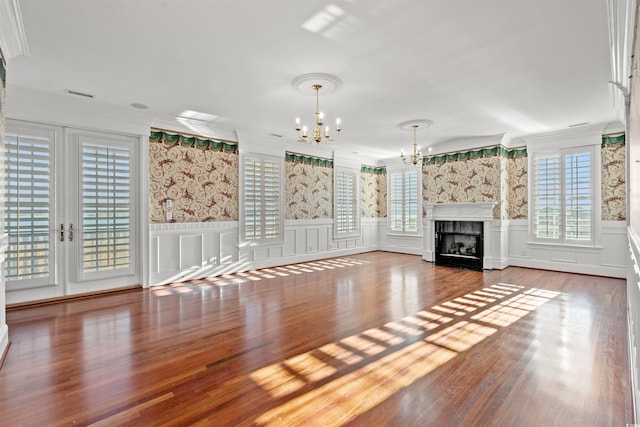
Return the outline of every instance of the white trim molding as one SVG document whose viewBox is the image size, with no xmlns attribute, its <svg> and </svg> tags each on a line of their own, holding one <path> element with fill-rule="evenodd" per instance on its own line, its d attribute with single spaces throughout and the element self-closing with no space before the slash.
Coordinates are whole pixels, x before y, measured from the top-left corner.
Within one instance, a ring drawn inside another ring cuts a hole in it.
<svg viewBox="0 0 640 427">
<path fill-rule="evenodd" d="M 633 46 L 637 0 L 606 0 L 607 5 L 611 67 L 610 96 L 613 107 L 616 111 L 618 120 L 626 123 L 626 117 L 629 98 L 630 81 L 629 76 L 631 74 Z"/>
<path fill-rule="evenodd" d="M 0 0 L 0 48 L 7 60 L 19 56 L 29 56 L 29 52 L 20 7 L 19 0 Z"/>
</svg>

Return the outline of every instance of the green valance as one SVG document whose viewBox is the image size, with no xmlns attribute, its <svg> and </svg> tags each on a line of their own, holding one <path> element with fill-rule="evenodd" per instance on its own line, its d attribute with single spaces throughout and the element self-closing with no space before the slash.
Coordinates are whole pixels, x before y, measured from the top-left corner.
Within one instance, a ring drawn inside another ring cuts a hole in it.
<svg viewBox="0 0 640 427">
<path fill-rule="evenodd" d="M 620 134 L 603 135 L 602 140 L 602 147 L 605 147 L 607 145 L 624 145 L 625 143 L 625 134 L 623 133 L 621 134 Z"/>
<path fill-rule="evenodd" d="M 216 140 L 204 137 L 179 133 L 170 133 L 164 130 L 158 129 L 151 129 L 150 138 L 150 142 L 161 142 L 169 146 L 173 146 L 178 145 L 186 147 L 193 147 L 205 150 L 224 151 L 224 152 L 237 153 L 238 149 L 237 144 L 229 141 L 220 140 Z"/>
<path fill-rule="evenodd" d="M 299 153 L 289 152 L 285 152 L 285 160 L 289 162 L 300 163 L 319 166 L 328 167 L 333 167 L 333 160 L 324 158 L 316 157 Z"/>
<path fill-rule="evenodd" d="M 495 146 L 485 147 L 481 148 L 436 155 L 426 155 L 423 159 L 423 164 L 431 164 L 465 160 L 492 157 L 497 155 L 509 158 L 527 157 L 526 147 L 511 148 L 507 148 L 501 145 L 497 145 Z"/>
<path fill-rule="evenodd" d="M 378 174 L 386 174 L 386 167 L 382 166 L 383 167 L 370 166 L 362 165 L 361 168 L 361 173 Z"/>
</svg>

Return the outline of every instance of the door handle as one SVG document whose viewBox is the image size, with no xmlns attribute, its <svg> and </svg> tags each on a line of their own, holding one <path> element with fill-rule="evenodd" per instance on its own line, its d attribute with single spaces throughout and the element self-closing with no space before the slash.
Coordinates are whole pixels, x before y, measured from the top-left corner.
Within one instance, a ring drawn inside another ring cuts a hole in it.
<svg viewBox="0 0 640 427">
<path fill-rule="evenodd" d="M 60 224 L 60 241 L 63 242 L 64 242 L 64 224 Z"/>
<path fill-rule="evenodd" d="M 73 224 L 71 223 L 69 227 L 69 241 L 73 241 Z"/>
</svg>

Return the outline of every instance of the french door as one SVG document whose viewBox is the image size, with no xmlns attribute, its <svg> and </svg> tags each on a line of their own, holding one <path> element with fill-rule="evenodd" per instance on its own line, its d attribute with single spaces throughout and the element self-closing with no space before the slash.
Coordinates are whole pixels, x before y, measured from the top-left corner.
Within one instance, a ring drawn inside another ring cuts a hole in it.
<svg viewBox="0 0 640 427">
<path fill-rule="evenodd" d="M 5 271 L 9 303 L 13 292 L 20 301 L 84 293 L 139 284 L 140 280 L 137 258 L 137 199 L 135 195 L 138 181 L 137 161 L 139 141 L 136 137 L 7 120 L 5 139 L 5 211 L 4 226 L 9 239 Z"/>
</svg>

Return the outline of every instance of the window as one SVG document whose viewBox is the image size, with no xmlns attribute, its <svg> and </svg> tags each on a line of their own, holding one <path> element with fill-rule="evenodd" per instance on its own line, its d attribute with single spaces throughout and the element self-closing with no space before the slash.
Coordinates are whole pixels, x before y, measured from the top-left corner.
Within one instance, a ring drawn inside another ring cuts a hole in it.
<svg viewBox="0 0 640 427">
<path fill-rule="evenodd" d="M 253 154 L 245 154 L 243 162 L 243 217 L 242 221 L 243 227 L 242 233 L 244 241 L 250 241 L 256 243 L 282 242 L 283 237 L 283 231 L 282 182 L 282 159 L 272 156 Z"/>
<path fill-rule="evenodd" d="M 334 237 L 338 238 L 343 237 L 355 237 L 360 236 L 360 200 L 359 181 L 360 179 L 359 170 L 346 168 L 334 168 Z"/>
<path fill-rule="evenodd" d="M 418 170 L 409 170 L 411 171 L 389 172 L 389 183 L 388 188 L 390 229 L 391 233 L 407 234 L 419 234 L 419 199 L 420 195 L 419 188 L 419 177 Z"/>
<path fill-rule="evenodd" d="M 540 241 L 575 244 L 593 244 L 594 240 L 594 158 L 594 150 L 592 146 L 558 150 L 535 153 L 532 157 L 533 180 L 532 191 L 532 230 L 534 239 Z"/>
</svg>

